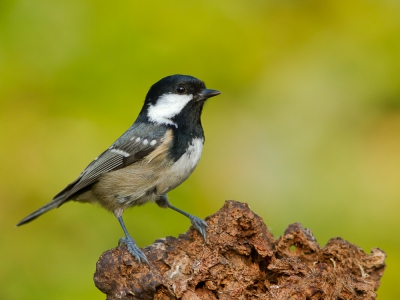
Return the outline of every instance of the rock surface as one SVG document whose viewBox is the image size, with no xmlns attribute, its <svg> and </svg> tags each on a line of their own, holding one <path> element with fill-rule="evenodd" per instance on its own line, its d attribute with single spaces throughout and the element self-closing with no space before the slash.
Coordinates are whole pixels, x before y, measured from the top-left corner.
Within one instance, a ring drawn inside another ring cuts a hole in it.
<svg viewBox="0 0 400 300">
<path fill-rule="evenodd" d="M 374 299 L 385 267 L 385 252 L 376 248 L 368 255 L 359 248 L 340 238 L 332 238 L 323 249 L 318 244 L 309 229 L 304 229 L 298 222 L 289 226 L 283 236 L 275 240 L 260 217 L 251 211 L 246 204 L 234 201 L 226 201 L 225 205 L 215 214 L 206 218 L 209 227 L 207 231 L 207 240 L 205 244 L 201 235 L 191 227 L 189 231 L 177 238 L 169 237 L 159 240 L 143 250 L 151 265 L 138 264 L 123 245 L 103 253 L 98 262 L 94 279 L 96 286 L 107 295 L 107 300 L 126 299 L 302 299 L 306 300 L 325 299 Z"/>
</svg>

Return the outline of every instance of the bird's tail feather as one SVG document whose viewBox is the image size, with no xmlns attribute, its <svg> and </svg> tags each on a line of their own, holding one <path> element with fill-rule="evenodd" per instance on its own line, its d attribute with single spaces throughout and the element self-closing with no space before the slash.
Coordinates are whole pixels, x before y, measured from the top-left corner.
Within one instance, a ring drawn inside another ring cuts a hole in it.
<svg viewBox="0 0 400 300">
<path fill-rule="evenodd" d="M 25 224 L 33 220 L 44 213 L 59 206 L 65 202 L 65 196 L 63 195 L 60 196 L 55 198 L 50 202 L 46 204 L 29 215 L 20 221 L 17 225 L 18 226 Z"/>
</svg>

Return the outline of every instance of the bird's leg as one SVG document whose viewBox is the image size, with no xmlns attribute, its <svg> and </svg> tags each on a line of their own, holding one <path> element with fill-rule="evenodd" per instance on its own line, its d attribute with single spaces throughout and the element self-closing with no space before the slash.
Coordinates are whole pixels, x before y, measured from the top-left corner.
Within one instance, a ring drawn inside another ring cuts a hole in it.
<svg viewBox="0 0 400 300">
<path fill-rule="evenodd" d="M 149 263 L 144 253 L 140 250 L 135 241 L 129 234 L 126 228 L 122 218 L 122 213 L 114 212 L 124 232 L 126 237 L 124 239 L 124 237 L 119 240 L 119 243 L 125 243 L 127 247 L 129 252 L 133 255 L 134 258 L 138 260 L 139 263 L 144 263 L 149 264 Z"/>
<path fill-rule="evenodd" d="M 206 242 L 206 227 L 208 227 L 207 223 L 203 220 L 180 209 L 170 204 L 168 200 L 166 195 L 165 194 L 160 196 L 160 198 L 156 200 L 157 205 L 163 208 L 169 208 L 178 212 L 189 218 L 192 224 L 196 229 L 203 237 Z"/>
</svg>

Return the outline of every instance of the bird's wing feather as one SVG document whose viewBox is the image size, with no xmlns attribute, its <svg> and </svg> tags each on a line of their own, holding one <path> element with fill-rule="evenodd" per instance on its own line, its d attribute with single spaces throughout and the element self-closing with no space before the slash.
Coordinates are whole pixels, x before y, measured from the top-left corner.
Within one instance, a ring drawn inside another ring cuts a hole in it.
<svg viewBox="0 0 400 300">
<path fill-rule="evenodd" d="M 126 132 L 108 149 L 89 164 L 76 180 L 69 184 L 67 187 L 54 197 L 54 199 L 63 195 L 65 200 L 66 201 L 81 191 L 97 181 L 102 174 L 122 168 L 127 166 L 142 159 L 160 146 L 166 133 L 166 127 L 156 127 L 143 124 L 136 126 L 134 125 Z M 155 140 L 155 143 L 150 143 Z"/>
</svg>

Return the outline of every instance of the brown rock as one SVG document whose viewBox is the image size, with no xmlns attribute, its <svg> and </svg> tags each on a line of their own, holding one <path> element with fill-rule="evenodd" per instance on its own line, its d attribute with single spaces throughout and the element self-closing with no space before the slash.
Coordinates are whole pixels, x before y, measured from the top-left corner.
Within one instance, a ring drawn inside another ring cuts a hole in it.
<svg viewBox="0 0 400 300">
<path fill-rule="evenodd" d="M 310 230 L 302 228 L 301 224 L 296 223 L 289 226 L 282 237 L 275 241 L 260 217 L 253 213 L 246 204 L 227 200 L 222 209 L 206 219 L 209 226 L 207 233 L 207 244 L 193 228 L 177 238 L 169 237 L 159 240 L 144 249 L 151 266 L 138 264 L 123 245 L 103 253 L 98 262 L 94 279 L 96 286 L 107 295 L 107 300 L 126 299 L 270 299 L 376 299 L 376 292 L 385 268 L 385 253 L 378 249 L 373 249 L 370 255 L 365 254 L 361 249 L 339 238 L 332 238 L 324 248 L 320 248 Z"/>
</svg>

